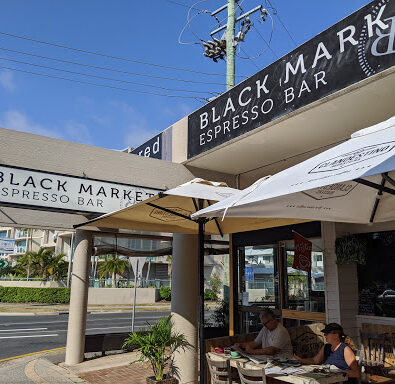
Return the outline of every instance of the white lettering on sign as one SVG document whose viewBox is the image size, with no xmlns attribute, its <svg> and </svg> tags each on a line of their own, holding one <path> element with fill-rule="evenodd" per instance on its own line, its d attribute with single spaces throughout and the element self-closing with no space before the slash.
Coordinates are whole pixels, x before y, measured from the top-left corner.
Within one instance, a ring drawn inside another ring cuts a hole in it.
<svg viewBox="0 0 395 384">
<path fill-rule="evenodd" d="M 43 209 L 58 209 L 82 212 L 109 213 L 134 204 L 153 196 L 160 191 L 154 189 L 113 183 L 83 178 L 46 173 L 45 172 L 21 169 L 0 165 L 0 203 L 39 207 Z"/>
<path fill-rule="evenodd" d="M 160 149 L 160 136 L 158 136 L 156 140 L 152 143 L 152 147 L 151 145 L 147 145 L 144 149 L 140 150 L 138 153 L 139 156 L 150 157 L 159 153 Z"/>
</svg>

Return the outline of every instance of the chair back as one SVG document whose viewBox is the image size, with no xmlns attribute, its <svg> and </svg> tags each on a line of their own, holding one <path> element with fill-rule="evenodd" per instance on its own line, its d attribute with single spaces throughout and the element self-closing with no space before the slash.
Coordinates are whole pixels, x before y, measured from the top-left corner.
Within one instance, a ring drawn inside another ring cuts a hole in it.
<svg viewBox="0 0 395 384">
<path fill-rule="evenodd" d="M 206 359 L 209 369 L 212 384 L 232 384 L 232 380 L 230 362 L 229 360 L 215 360 L 210 357 L 210 353 L 206 353 Z"/>
<path fill-rule="evenodd" d="M 377 375 L 382 376 L 386 375 L 385 362 L 385 342 L 386 344 L 385 334 L 369 333 L 360 332 L 361 348 L 360 363 L 361 367 L 364 367 L 365 373 L 373 375 Z"/>
<path fill-rule="evenodd" d="M 240 380 L 242 384 L 267 384 L 265 372 L 264 368 L 258 369 L 247 369 L 242 367 L 238 361 L 237 364 L 237 368 Z M 263 380 L 252 380 L 248 378 L 260 378 Z"/>
</svg>

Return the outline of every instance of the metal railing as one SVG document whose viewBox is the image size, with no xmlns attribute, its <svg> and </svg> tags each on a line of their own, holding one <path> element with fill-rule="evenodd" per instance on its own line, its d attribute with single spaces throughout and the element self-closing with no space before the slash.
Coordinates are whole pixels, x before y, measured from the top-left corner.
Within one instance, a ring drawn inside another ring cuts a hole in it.
<svg viewBox="0 0 395 384">
<path fill-rule="evenodd" d="M 0 276 L 0 280 L 3 281 L 42 281 L 44 282 L 49 281 L 53 282 L 53 281 L 62 283 L 66 283 L 66 280 L 54 280 L 50 278 L 46 279 L 41 278 L 37 278 L 29 277 L 30 278 L 24 277 L 5 276 Z"/>
<path fill-rule="evenodd" d="M 171 280 L 167 279 L 166 280 L 158 279 L 152 279 L 148 280 L 144 278 L 138 278 L 137 281 L 137 288 L 159 288 L 163 286 L 167 286 L 171 287 Z M 96 279 L 90 278 L 90 287 L 101 288 L 107 287 L 111 288 L 113 285 L 112 278 L 102 279 Z M 116 288 L 130 288 L 134 287 L 134 283 L 135 283 L 134 279 L 116 279 Z"/>
</svg>

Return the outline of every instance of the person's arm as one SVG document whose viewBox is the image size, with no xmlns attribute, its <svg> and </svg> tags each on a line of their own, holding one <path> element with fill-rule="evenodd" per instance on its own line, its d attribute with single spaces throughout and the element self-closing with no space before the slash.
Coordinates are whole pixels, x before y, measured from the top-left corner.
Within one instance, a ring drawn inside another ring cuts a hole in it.
<svg viewBox="0 0 395 384">
<path fill-rule="evenodd" d="M 271 346 L 263 348 L 258 348 L 260 345 L 254 342 L 254 344 L 246 347 L 246 352 L 250 354 L 265 355 L 274 355 L 280 352 L 281 350 L 275 347 Z"/>
<path fill-rule="evenodd" d="M 235 346 L 246 350 L 248 348 L 254 348 L 252 349 L 259 347 L 260 344 L 255 342 L 256 341 L 248 341 L 250 342 L 245 342 L 235 343 Z"/>
<path fill-rule="evenodd" d="M 324 345 L 320 350 L 314 357 L 310 358 L 301 358 L 298 356 L 294 355 L 293 357 L 297 360 L 302 364 L 313 364 L 318 365 L 323 363 L 324 359 Z"/>
<path fill-rule="evenodd" d="M 360 373 L 357 361 L 355 356 L 352 350 L 348 345 L 344 350 L 344 357 L 347 364 L 350 368 L 350 370 L 346 372 L 348 376 L 354 378 L 358 378 L 360 377 Z"/>
</svg>

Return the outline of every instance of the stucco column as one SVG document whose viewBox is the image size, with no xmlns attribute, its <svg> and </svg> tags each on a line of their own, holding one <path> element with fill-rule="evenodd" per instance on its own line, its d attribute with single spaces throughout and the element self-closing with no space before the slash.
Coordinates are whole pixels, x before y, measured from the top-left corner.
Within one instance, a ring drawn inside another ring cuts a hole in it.
<svg viewBox="0 0 395 384">
<path fill-rule="evenodd" d="M 356 318 L 358 314 L 358 284 L 357 267 L 356 263 L 347 265 L 336 265 L 336 253 L 335 246 L 336 238 L 348 235 L 347 226 L 343 224 L 343 231 L 339 230 L 337 223 L 331 222 L 321 222 L 321 230 L 324 248 L 324 273 L 327 323 L 336 322 L 341 324 L 347 334 L 356 342 L 358 338 L 358 332 Z"/>
<path fill-rule="evenodd" d="M 172 293 L 171 308 L 173 319 L 174 327 L 176 331 L 185 335 L 188 341 L 194 348 L 176 354 L 175 358 L 175 362 L 180 371 L 180 384 L 193 383 L 197 383 L 198 345 L 198 244 L 198 235 L 174 234 L 173 239 L 172 280 Z"/>
<path fill-rule="evenodd" d="M 71 286 L 71 291 L 67 338 L 65 365 L 72 365 L 80 363 L 84 360 L 84 351 L 88 295 L 90 268 L 90 261 L 92 250 L 92 232 L 83 230 L 77 230 L 75 237 L 75 249 L 74 253 Z"/>
</svg>

